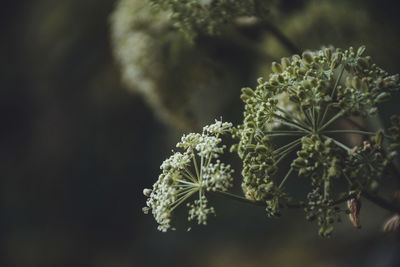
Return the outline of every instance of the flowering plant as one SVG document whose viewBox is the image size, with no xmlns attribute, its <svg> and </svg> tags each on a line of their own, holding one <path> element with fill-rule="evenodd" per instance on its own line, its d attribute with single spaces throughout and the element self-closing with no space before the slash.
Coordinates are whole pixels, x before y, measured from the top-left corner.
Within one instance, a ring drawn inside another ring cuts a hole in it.
<svg viewBox="0 0 400 267">
<path fill-rule="evenodd" d="M 333 230 L 333 223 L 339 220 L 341 213 L 347 213 L 354 226 L 359 227 L 360 197 L 364 197 L 387 209 L 398 212 L 400 208 L 384 200 L 376 194 L 380 181 L 387 178 L 390 172 L 395 169 L 394 163 L 400 143 L 400 120 L 398 116 L 392 117 L 393 126 L 387 130 L 372 131 L 365 128 L 364 123 L 368 118 L 377 114 L 380 103 L 387 101 L 400 88 L 399 75 L 391 75 L 373 63 L 371 57 L 363 55 L 366 47 L 362 46 L 357 51 L 350 47 L 347 51 L 330 47 L 315 51 L 309 51 L 272 63 L 272 72 L 267 80 L 260 78 L 256 89 L 243 88 L 241 97 L 245 105 L 243 122 L 234 128 L 231 123 L 219 121 L 203 128 L 202 134 L 185 134 L 177 145 L 183 152 L 176 152 L 161 165 L 162 172 L 152 189 L 145 189 L 144 193 L 148 198 L 144 213 L 152 212 L 162 231 L 170 230 L 172 213 L 178 206 L 188 201 L 189 221 L 196 220 L 198 224 L 206 224 L 207 217 L 216 212 L 208 204 L 206 195 L 210 192 L 265 207 L 268 216 L 279 216 L 283 208 L 304 208 L 307 220 L 317 221 L 320 236 L 330 236 Z M 229 151 L 237 153 L 242 162 L 242 186 L 244 197 L 225 192 L 232 186 L 232 168 L 219 160 L 226 147 L 222 143 L 221 135 L 229 135 L 236 141 Z M 295 200 L 285 186 L 296 176 L 310 186 L 310 192 L 300 200 Z M 347 182 L 346 191 L 337 185 Z M 197 193 L 199 197 L 190 202 L 191 197 Z M 347 200 L 347 209 L 339 205 Z"/>
</svg>

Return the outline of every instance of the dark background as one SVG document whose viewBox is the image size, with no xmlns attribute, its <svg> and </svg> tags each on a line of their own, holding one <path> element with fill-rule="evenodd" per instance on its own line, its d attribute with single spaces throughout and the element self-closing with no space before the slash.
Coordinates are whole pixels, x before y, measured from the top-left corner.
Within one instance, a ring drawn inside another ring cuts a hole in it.
<svg viewBox="0 0 400 267">
<path fill-rule="evenodd" d="M 120 81 L 120 72 L 112 56 L 109 38 L 109 18 L 116 1 L 73 0 L 65 1 L 38 0 L 34 1 L 15 1 L 7 0 L 2 2 L 0 18 L 1 22 L 0 60 L 1 74 L 0 101 L 0 218 L 1 266 L 254 266 L 399 266 L 399 244 L 397 235 L 383 235 L 380 225 L 389 214 L 368 203 L 363 204 L 363 230 L 354 230 L 347 220 L 338 226 L 332 239 L 327 240 L 319 238 L 316 233 L 316 227 L 306 222 L 301 211 L 286 212 L 280 220 L 267 219 L 263 209 L 216 199 L 215 204 L 218 216 L 205 227 L 196 227 L 187 234 L 183 229 L 164 234 L 157 231 L 153 218 L 142 214 L 141 207 L 145 205 L 145 198 L 142 194 L 143 188 L 151 186 L 158 176 L 160 162 L 169 154 L 181 131 L 160 123 L 140 97 L 126 91 Z M 391 25 L 395 30 L 398 23 L 396 1 L 353 1 L 368 8 L 374 25 Z M 375 47 L 371 51 L 380 51 L 391 64 L 388 69 L 392 72 L 400 72 L 398 52 L 392 55 L 390 51 Z M 304 7 L 304 1 L 283 1 L 282 10 L 291 10 Z M 396 100 L 384 107 L 383 120 L 387 121 L 388 113 L 395 113 Z M 387 44 L 384 39 L 375 39 L 376 45 L 383 44 L 397 50 L 398 43 Z"/>
</svg>

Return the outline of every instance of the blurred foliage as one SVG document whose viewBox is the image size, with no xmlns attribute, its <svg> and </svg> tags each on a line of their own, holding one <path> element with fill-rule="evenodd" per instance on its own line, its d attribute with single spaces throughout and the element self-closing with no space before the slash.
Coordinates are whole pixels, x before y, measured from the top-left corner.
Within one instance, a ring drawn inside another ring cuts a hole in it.
<svg viewBox="0 0 400 267">
<path fill-rule="evenodd" d="M 182 129 L 189 129 L 198 128 L 216 114 L 222 115 L 226 109 L 232 110 L 237 102 L 240 86 L 253 77 L 254 70 L 260 60 L 256 51 L 252 51 L 248 46 L 249 41 L 236 30 L 232 28 L 226 32 L 224 36 L 214 37 L 200 36 L 195 44 L 190 43 L 181 32 L 174 28 L 166 13 L 161 11 L 155 12 L 147 1 L 139 0 L 122 0 L 118 4 L 111 18 L 112 41 L 115 58 L 121 67 L 123 81 L 130 90 L 142 94 L 158 116 L 166 123 Z"/>
</svg>

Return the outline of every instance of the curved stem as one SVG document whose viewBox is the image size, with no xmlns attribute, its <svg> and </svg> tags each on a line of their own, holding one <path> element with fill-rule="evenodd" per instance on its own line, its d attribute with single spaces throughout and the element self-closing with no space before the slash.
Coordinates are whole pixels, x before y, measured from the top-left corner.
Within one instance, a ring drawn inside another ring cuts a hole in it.
<svg viewBox="0 0 400 267">
<path fill-rule="evenodd" d="M 208 192 L 213 194 L 222 196 L 230 199 L 244 203 L 260 206 L 266 206 L 266 203 L 262 201 L 258 201 L 250 200 L 241 196 L 218 190 L 219 191 L 208 191 Z"/>
<path fill-rule="evenodd" d="M 400 207 L 396 206 L 384 199 L 378 196 L 370 194 L 367 192 L 362 192 L 361 195 L 365 198 L 384 209 L 389 210 L 387 211 L 395 212 L 400 214 Z M 210 193 L 228 198 L 237 201 L 253 205 L 266 207 L 266 203 L 263 201 L 258 201 L 250 200 L 240 196 L 226 192 L 220 191 L 208 191 Z M 331 205 L 337 205 L 356 197 L 356 193 L 354 193 L 336 200 Z M 292 209 L 303 208 L 305 205 L 301 203 L 285 203 L 284 206 Z"/>
</svg>

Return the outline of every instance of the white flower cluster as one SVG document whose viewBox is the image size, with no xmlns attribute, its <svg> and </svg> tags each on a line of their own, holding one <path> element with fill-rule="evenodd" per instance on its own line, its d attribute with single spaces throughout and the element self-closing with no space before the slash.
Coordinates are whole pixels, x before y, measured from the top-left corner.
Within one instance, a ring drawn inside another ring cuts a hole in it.
<svg viewBox="0 0 400 267">
<path fill-rule="evenodd" d="M 228 122 L 222 122 L 222 120 L 218 121 L 219 120 L 215 120 L 215 123 L 207 126 L 203 127 L 203 132 L 209 133 L 212 134 L 223 134 L 230 133 L 232 129 L 233 126 L 232 123 Z"/>
<path fill-rule="evenodd" d="M 196 220 L 198 224 L 207 224 L 207 215 L 215 214 L 214 208 L 208 206 L 208 202 L 206 198 L 205 193 L 209 191 L 225 191 L 232 186 L 232 175 L 233 171 L 230 166 L 223 163 L 217 159 L 224 151 L 225 146 L 220 144 L 222 140 L 219 135 L 231 132 L 232 128 L 232 124 L 216 120 L 215 124 L 204 127 L 203 134 L 197 134 L 193 133 L 183 136 L 177 147 L 182 148 L 184 152 L 176 152 L 163 162 L 161 166 L 162 172 L 157 182 L 153 186 L 153 190 L 146 189 L 142 192 L 148 197 L 147 206 L 142 210 L 146 213 L 151 211 L 155 219 L 159 225 L 158 229 L 164 232 L 172 228 L 171 223 L 172 212 L 177 207 L 187 200 L 197 192 L 200 198 L 186 205 L 189 207 L 189 221 Z"/>
</svg>

